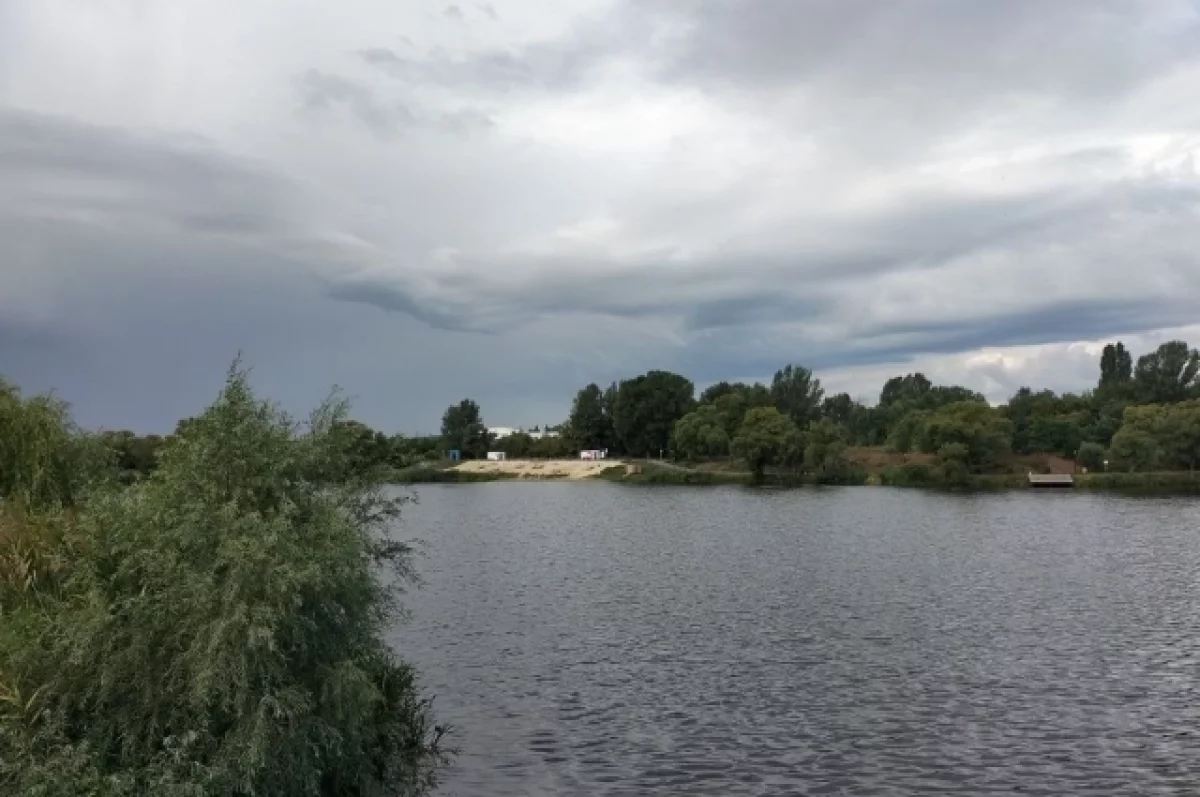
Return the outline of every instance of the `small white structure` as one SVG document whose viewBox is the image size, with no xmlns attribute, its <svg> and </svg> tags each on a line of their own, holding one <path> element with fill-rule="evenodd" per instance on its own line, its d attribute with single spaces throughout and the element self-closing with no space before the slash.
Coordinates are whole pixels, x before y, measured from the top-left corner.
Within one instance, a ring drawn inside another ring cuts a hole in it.
<svg viewBox="0 0 1200 797">
<path fill-rule="evenodd" d="M 580 453 L 580 460 L 602 460 L 607 458 L 608 450 L 582 450 Z"/>
<path fill-rule="evenodd" d="M 487 460 L 492 461 L 505 461 L 507 458 L 507 453 L 502 451 L 491 451 L 487 453 Z"/>
<path fill-rule="evenodd" d="M 492 427 L 487 430 L 490 436 L 496 439 L 501 439 L 521 431 L 520 429 L 511 427 Z"/>
</svg>

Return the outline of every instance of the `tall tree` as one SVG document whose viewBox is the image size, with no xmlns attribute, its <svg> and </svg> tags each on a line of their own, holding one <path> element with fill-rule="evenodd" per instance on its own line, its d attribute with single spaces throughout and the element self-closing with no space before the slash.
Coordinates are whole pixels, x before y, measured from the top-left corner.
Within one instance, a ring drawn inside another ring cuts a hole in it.
<svg viewBox="0 0 1200 797">
<path fill-rule="evenodd" d="M 892 377 L 885 383 L 880 394 L 879 405 L 883 407 L 887 407 L 902 400 L 911 400 L 916 399 L 930 391 L 932 387 L 931 381 L 920 372 L 901 376 Z"/>
<path fill-rule="evenodd" d="M 701 393 L 698 402 L 701 404 L 712 404 L 723 396 L 732 394 L 736 392 L 737 386 L 726 381 L 721 381 L 710 386 Z"/>
<path fill-rule="evenodd" d="M 691 381 L 677 374 L 657 370 L 621 383 L 616 396 L 613 415 L 614 429 L 624 451 L 630 455 L 647 457 L 656 456 L 669 448 L 672 431 L 675 423 L 694 408 L 694 387 Z"/>
<path fill-rule="evenodd" d="M 1132 357 L 1122 342 L 1118 341 L 1115 345 L 1110 343 L 1104 347 L 1101 357 L 1099 386 L 1103 388 L 1128 383 L 1132 378 Z"/>
<path fill-rule="evenodd" d="M 580 449 L 608 449 L 612 447 L 613 430 L 610 416 L 606 410 L 604 393 L 598 385 L 592 383 L 579 391 L 574 400 L 568 423 L 570 443 Z"/>
<path fill-rule="evenodd" d="M 819 379 L 815 378 L 809 369 L 795 365 L 789 365 L 775 373 L 771 387 L 771 393 L 776 407 L 780 412 L 789 417 L 798 428 L 803 429 L 812 421 L 819 418 L 821 404 L 824 394 Z"/>
<path fill-rule="evenodd" d="M 844 427 L 849 426 L 857 404 L 848 393 L 841 393 L 824 399 L 821 409 L 822 417 L 830 420 L 836 424 Z"/>
<path fill-rule="evenodd" d="M 1145 403 L 1167 403 L 1181 401 L 1200 394 L 1200 352 L 1189 348 L 1185 341 L 1175 340 L 1162 344 L 1156 351 L 1139 357 L 1134 375 L 1134 385 L 1138 400 Z"/>
<path fill-rule="evenodd" d="M 447 449 L 459 450 L 465 457 L 482 458 L 486 455 L 489 442 L 489 435 L 483 422 L 479 405 L 471 399 L 465 399 L 458 404 L 449 407 L 443 415 L 441 432 L 443 443 Z"/>
</svg>

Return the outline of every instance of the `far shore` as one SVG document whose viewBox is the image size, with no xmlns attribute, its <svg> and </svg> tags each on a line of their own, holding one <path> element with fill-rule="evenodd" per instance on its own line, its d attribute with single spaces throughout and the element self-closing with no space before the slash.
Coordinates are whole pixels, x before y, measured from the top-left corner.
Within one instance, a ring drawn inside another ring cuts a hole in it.
<svg viewBox="0 0 1200 797">
<path fill-rule="evenodd" d="M 1028 489 L 1027 472 L 1071 473 L 1066 461 L 1054 457 L 1038 463 L 1044 467 L 1027 469 L 1025 461 L 1017 461 L 1009 472 L 972 475 L 966 483 L 951 485 L 940 482 L 922 455 L 889 455 L 876 451 L 871 462 L 863 451 L 857 458 L 862 466 L 854 479 L 838 480 L 823 479 L 818 475 L 789 472 L 768 472 L 758 479 L 734 462 L 686 463 L 656 460 L 605 459 L 597 460 L 553 459 L 474 460 L 458 463 L 429 463 L 398 471 L 394 482 L 403 484 L 511 481 L 545 482 L 550 481 L 598 481 L 634 485 L 722 485 L 796 487 L 808 485 L 882 486 L 932 489 L 936 491 L 983 491 Z M 1200 495 L 1200 472 L 1074 473 L 1075 490 L 1151 495 Z"/>
<path fill-rule="evenodd" d="M 473 460 L 464 462 L 447 469 L 451 471 L 469 474 L 490 475 L 500 478 L 573 481 L 597 478 L 607 470 L 617 468 L 628 469 L 624 461 L 615 459 L 585 460 L 571 460 Z"/>
</svg>

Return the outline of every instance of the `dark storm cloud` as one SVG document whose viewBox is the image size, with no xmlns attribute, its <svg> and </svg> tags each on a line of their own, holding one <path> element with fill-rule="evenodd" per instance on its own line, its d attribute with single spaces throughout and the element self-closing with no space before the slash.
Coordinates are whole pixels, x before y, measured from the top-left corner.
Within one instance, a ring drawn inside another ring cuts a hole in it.
<svg viewBox="0 0 1200 797">
<path fill-rule="evenodd" d="M 0 174 L 0 213 L 25 217 L 133 225 L 165 224 L 174 229 L 232 233 L 244 236 L 272 236 L 291 225 L 288 217 L 300 211 L 293 184 L 256 164 L 224 155 L 201 141 L 174 137 L 153 137 L 0 107 Z"/>
<path fill-rule="evenodd" d="M 1125 334 L 1200 321 L 1200 175 L 1197 170 L 1200 10 L 1192 0 L 952 1 L 799 0 L 636 2 L 504 6 L 504 25 L 487 3 L 358 5 L 336 17 L 290 8 L 267 39 L 254 12 L 189 20 L 189 38 L 213 49 L 138 50 L 176 23 L 165 13 L 132 18 L 89 17 L 88 37 L 72 37 L 48 3 L 18 2 L 20 11 L 0 33 L 0 279 L 0 371 L 86 399 L 84 421 L 162 427 L 204 399 L 236 349 L 245 346 L 274 393 L 307 405 L 333 380 L 369 397 L 370 419 L 389 429 L 394 412 L 414 413 L 428 431 L 448 402 L 474 395 L 496 423 L 560 420 L 521 415 L 526 404 L 567 401 L 578 385 L 657 367 L 677 368 L 699 382 L 768 374 L 789 360 L 820 369 L 907 363 L 931 355 Z M 252 52 L 229 54 L 227 42 L 255 42 Z M 179 126 L 210 138 L 156 135 Z M 11 109 L 21 103 L 53 112 L 42 116 Z"/>
<path fill-rule="evenodd" d="M 958 196 L 922 197 L 911 206 L 837 223 L 817 224 L 807 243 L 771 250 L 731 248 L 687 261 L 686 276 L 669 266 L 679 258 L 670 249 L 620 264 L 564 253 L 561 257 L 528 262 L 465 258 L 449 270 L 430 270 L 419 280 L 403 272 L 365 273 L 330 287 L 330 296 L 404 312 L 441 328 L 483 331 L 508 328 L 530 318 L 548 314 L 595 313 L 624 317 L 666 316 L 679 319 L 688 333 L 723 327 L 791 323 L 834 312 L 834 302 L 864 290 L 863 301 L 872 299 L 869 278 L 939 269 L 966 257 L 1002 253 L 1016 261 L 1042 248 L 1087 243 L 1116 219 L 1170 219 L 1181 225 L 1197 218 L 1200 188 L 1170 180 L 1149 179 L 1140 184 L 1120 181 L 1083 190 L 1070 187 L 1002 198 Z M 1024 342 L 980 322 L 978 339 L 962 339 L 960 350 L 986 344 L 989 334 L 996 345 Z M 1106 304 L 1089 305 L 1096 322 L 1074 328 L 1064 324 L 1059 333 L 1102 334 Z M 1117 313 L 1127 302 L 1114 299 L 1109 329 L 1127 329 L 1126 319 Z M 510 279 L 505 276 L 532 265 L 536 279 Z M 1096 261 L 1093 268 L 1125 268 L 1125 264 Z"/>
</svg>

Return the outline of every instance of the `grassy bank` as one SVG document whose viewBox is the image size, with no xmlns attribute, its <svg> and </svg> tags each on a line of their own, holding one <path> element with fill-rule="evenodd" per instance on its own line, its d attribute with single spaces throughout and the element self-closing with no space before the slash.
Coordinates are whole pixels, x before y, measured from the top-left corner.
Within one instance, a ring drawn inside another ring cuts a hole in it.
<svg viewBox="0 0 1200 797">
<path fill-rule="evenodd" d="M 612 465 L 586 478 L 630 485 L 718 486 L 722 485 L 788 487 L 823 485 L 861 486 L 865 485 L 959 491 L 988 491 L 1028 489 L 1026 462 L 1017 462 L 1003 472 L 971 475 L 964 481 L 948 482 L 936 465 L 922 459 L 911 458 L 898 464 L 885 464 L 888 460 L 879 460 L 874 468 L 857 464 L 840 473 L 822 474 L 770 471 L 758 479 L 738 461 L 729 461 L 683 464 L 653 460 L 625 462 Z M 1077 474 L 1075 479 L 1076 489 L 1150 495 L 1200 495 L 1200 472 L 1156 472 L 1152 473 L 1107 473 Z M 391 482 L 399 484 L 464 484 L 500 481 L 563 480 L 567 478 L 549 467 L 546 475 L 518 474 L 498 468 L 473 470 L 457 468 L 448 463 L 427 463 L 394 472 Z"/>
<path fill-rule="evenodd" d="M 753 473 L 740 467 L 740 463 L 724 463 L 718 467 L 687 467 L 671 463 L 649 461 L 633 464 L 628 468 L 621 466 L 607 469 L 599 476 L 608 481 L 626 484 L 713 486 L 726 485 L 792 487 L 819 485 L 866 485 L 870 475 L 865 471 L 856 469 L 840 474 L 806 474 L 787 472 L 769 472 L 756 479 Z"/>
<path fill-rule="evenodd" d="M 1097 473 L 1083 474 L 1076 477 L 1076 485 L 1078 489 L 1148 495 L 1200 495 L 1200 472 L 1185 471 L 1179 472 L 1123 473 Z"/>
</svg>

